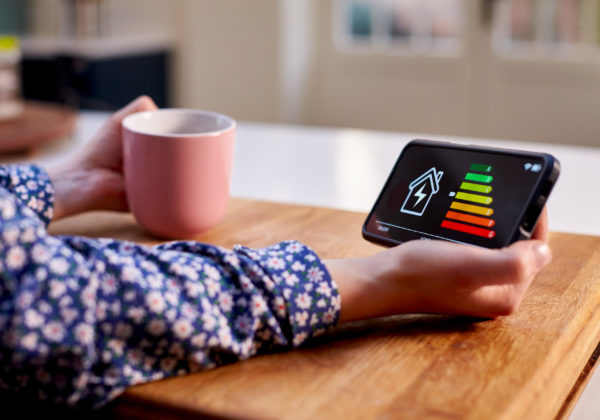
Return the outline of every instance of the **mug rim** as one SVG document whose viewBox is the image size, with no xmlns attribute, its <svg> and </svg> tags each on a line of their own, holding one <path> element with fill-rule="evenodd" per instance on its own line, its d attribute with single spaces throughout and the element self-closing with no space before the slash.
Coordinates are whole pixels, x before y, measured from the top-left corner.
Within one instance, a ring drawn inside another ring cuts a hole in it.
<svg viewBox="0 0 600 420">
<path fill-rule="evenodd" d="M 163 108 L 159 109 L 136 112 L 125 117 L 122 121 L 122 127 L 127 130 L 134 133 L 158 137 L 181 138 L 186 138 L 198 136 L 218 136 L 236 128 L 237 124 L 233 118 L 221 113 L 207 110 L 188 108 Z M 154 114 L 167 114 L 170 113 L 190 114 L 201 115 L 205 115 L 222 118 L 226 120 L 228 124 L 224 129 L 201 131 L 186 133 L 159 133 L 132 127 L 133 121 L 143 118 L 148 118 Z"/>
</svg>

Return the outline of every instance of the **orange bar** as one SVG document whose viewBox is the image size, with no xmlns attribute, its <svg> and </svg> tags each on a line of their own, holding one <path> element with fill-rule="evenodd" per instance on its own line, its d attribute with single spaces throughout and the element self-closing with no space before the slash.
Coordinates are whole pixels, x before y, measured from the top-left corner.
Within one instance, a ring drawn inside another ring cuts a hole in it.
<svg viewBox="0 0 600 420">
<path fill-rule="evenodd" d="M 445 217 L 451 219 L 457 220 L 473 224 L 487 227 L 491 228 L 495 225 L 495 221 L 492 219 L 460 213 L 452 211 L 448 211 Z"/>
</svg>

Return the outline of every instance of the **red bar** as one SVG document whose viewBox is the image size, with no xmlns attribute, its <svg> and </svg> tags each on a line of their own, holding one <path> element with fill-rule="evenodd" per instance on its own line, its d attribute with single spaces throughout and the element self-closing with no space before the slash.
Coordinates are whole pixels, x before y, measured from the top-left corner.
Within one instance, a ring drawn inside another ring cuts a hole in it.
<svg viewBox="0 0 600 420">
<path fill-rule="evenodd" d="M 452 211 L 448 211 L 445 217 L 447 218 L 478 225 L 490 228 L 495 225 L 495 221 L 492 219 L 460 213 Z"/>
<path fill-rule="evenodd" d="M 441 227 L 458 231 L 470 234 L 487 238 L 491 238 L 495 237 L 495 231 L 487 229 L 477 227 L 463 224 L 446 220 L 443 220 Z"/>
</svg>

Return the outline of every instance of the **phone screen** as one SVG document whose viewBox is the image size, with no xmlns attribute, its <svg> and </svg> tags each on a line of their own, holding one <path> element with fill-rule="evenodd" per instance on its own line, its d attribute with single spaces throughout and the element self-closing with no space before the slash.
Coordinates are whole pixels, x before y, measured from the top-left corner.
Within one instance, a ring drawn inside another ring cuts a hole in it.
<svg viewBox="0 0 600 420">
<path fill-rule="evenodd" d="M 540 154 L 532 154 L 489 151 L 476 148 L 447 146 L 443 143 L 425 143 L 416 142 L 408 145 L 401 155 L 365 226 L 367 232 L 397 243 L 415 239 L 439 239 L 491 248 L 498 248 L 508 245 L 514 237 L 529 207 L 536 198 L 534 194 L 547 175 L 549 162 Z M 533 223 L 538 219 L 536 214 Z"/>
</svg>

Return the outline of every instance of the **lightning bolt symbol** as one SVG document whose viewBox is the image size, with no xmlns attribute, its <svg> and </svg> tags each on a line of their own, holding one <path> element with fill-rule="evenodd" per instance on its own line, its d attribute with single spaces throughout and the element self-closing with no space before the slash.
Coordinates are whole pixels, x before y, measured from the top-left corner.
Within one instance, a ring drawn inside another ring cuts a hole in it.
<svg viewBox="0 0 600 420">
<path fill-rule="evenodd" d="M 416 196 L 419 198 L 413 206 L 414 207 L 427 196 L 423 192 L 423 188 L 424 190 L 425 185 L 422 185 L 418 192 L 415 193 L 415 197 Z"/>
</svg>

